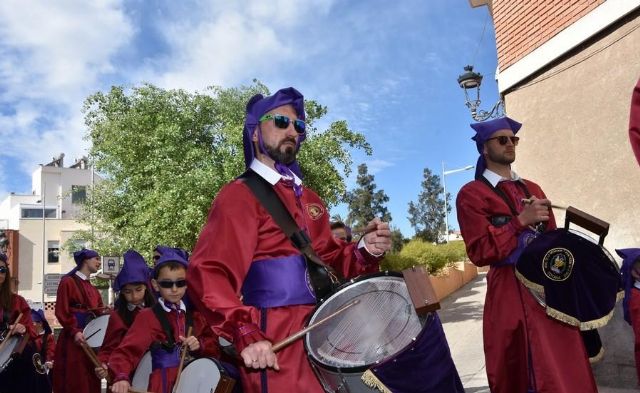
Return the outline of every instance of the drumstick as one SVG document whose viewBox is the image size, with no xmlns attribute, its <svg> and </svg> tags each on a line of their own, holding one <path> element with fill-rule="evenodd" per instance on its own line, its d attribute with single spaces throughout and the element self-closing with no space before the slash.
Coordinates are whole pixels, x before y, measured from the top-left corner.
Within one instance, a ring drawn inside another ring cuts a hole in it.
<svg viewBox="0 0 640 393">
<path fill-rule="evenodd" d="M 568 208 L 567 206 L 552 204 L 550 205 L 548 205 L 552 208 L 562 210 L 567 210 Z M 526 204 L 530 204 L 533 203 L 534 199 L 530 198 L 524 198 L 523 197 L 522 202 Z"/>
<path fill-rule="evenodd" d="M 281 341 L 273 345 L 271 349 L 275 353 L 302 337 L 308 332 L 323 324 L 341 313 L 351 307 L 359 303 L 360 301 L 359 299 L 355 299 L 337 310 L 331 314 L 299 331 L 295 333 Z"/>
<path fill-rule="evenodd" d="M 81 347 L 85 353 L 89 358 L 93 364 L 95 368 L 102 368 L 102 365 L 92 348 L 90 348 L 86 342 L 82 341 L 81 340 L 80 345 Z M 129 393 L 151 393 L 149 392 L 145 392 L 139 391 L 130 387 L 128 390 Z M 111 378 L 108 374 L 106 380 L 111 383 Z"/>
<path fill-rule="evenodd" d="M 187 348 L 186 344 L 183 344 L 184 347 L 182 352 L 176 379 L 172 392 L 175 393 L 179 384 L 180 380 L 181 372 L 183 367 L 186 354 L 187 350 Z M 189 326 L 187 333 L 187 338 L 191 336 L 192 330 L 192 326 Z"/>
<path fill-rule="evenodd" d="M 352 229 L 351 228 L 351 233 L 362 233 L 363 236 L 376 230 L 377 228 L 377 224 L 373 223 L 371 223 L 364 227 L 360 227 Z"/>
<path fill-rule="evenodd" d="M 8 333 L 4 340 L 0 344 L 0 353 L 8 341 L 9 338 L 14 334 L 16 329 L 17 329 L 17 325 L 21 319 L 23 315 L 23 313 L 19 313 L 17 317 L 14 322 L 13 327 Z"/>
<path fill-rule="evenodd" d="M 86 336 L 85 341 L 87 341 L 92 337 L 94 336 L 102 330 L 102 328 L 100 328 L 98 329 L 87 337 Z"/>
</svg>

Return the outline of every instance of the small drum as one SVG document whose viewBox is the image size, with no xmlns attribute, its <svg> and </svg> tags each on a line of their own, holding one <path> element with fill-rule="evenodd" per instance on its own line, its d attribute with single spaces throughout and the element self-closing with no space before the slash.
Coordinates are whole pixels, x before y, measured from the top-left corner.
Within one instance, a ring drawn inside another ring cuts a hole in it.
<svg viewBox="0 0 640 393">
<path fill-rule="evenodd" d="M 109 319 L 109 314 L 104 314 L 106 315 L 101 315 L 90 321 L 84 328 L 83 333 L 88 345 L 92 348 L 97 350 L 102 346 L 107 328 Z"/>
<path fill-rule="evenodd" d="M 18 336 L 13 336 L 7 339 L 0 352 L 0 373 L 7 369 L 13 360 L 15 356 L 14 354 L 18 351 L 19 345 L 20 347 L 22 337 Z"/>
<path fill-rule="evenodd" d="M 235 392 L 234 387 L 235 381 L 218 360 L 211 358 L 200 358 L 190 362 L 184 369 L 181 374 L 179 384 L 176 388 L 176 393 L 228 393 Z"/>
<path fill-rule="evenodd" d="M 152 372 L 152 363 L 151 352 L 147 351 L 143 356 L 138 364 L 136 370 L 132 379 L 131 386 L 135 389 L 140 391 L 144 391 L 148 390 L 149 378 Z"/>
<path fill-rule="evenodd" d="M 539 235 L 525 248 L 516 265 L 516 275 L 545 308 L 548 315 L 563 322 L 576 326 L 585 331 L 604 326 L 611 318 L 617 300 L 622 293 L 622 285 L 619 267 L 613 258 L 605 248 L 583 233 L 569 229 L 557 229 Z"/>
<path fill-rule="evenodd" d="M 398 364 L 404 364 L 406 359 L 412 366 L 407 368 L 404 376 L 402 370 L 395 369 L 393 373 L 403 375 L 400 384 L 410 383 L 414 392 L 464 392 L 453 363 L 440 321 L 435 313 L 429 313 L 420 318 L 416 312 L 403 277 L 398 273 L 385 272 L 361 277 L 346 284 L 316 308 L 310 319 L 309 324 L 322 319 L 356 299 L 360 300 L 359 304 L 350 308 L 306 334 L 304 345 L 312 366 L 326 392 L 341 392 L 362 393 L 377 392 L 371 387 L 383 385 L 390 391 L 405 391 L 381 375 L 387 373 L 386 364 L 394 363 L 402 357 Z M 430 370 L 436 357 L 438 369 L 444 371 L 432 378 Z M 428 388 L 433 380 L 438 380 Z"/>
</svg>

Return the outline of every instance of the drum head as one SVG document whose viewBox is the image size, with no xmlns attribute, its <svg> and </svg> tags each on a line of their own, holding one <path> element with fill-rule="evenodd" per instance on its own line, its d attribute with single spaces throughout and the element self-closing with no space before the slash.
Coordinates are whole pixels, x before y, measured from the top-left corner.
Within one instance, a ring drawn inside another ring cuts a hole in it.
<svg viewBox="0 0 640 393">
<path fill-rule="evenodd" d="M 98 348 L 102 346 L 107 328 L 109 319 L 109 314 L 106 315 L 102 315 L 90 321 L 83 330 L 83 334 L 85 338 L 88 338 L 87 343 L 90 347 L 94 348 Z"/>
<path fill-rule="evenodd" d="M 17 336 L 13 336 L 8 338 L 6 343 L 3 347 L 0 352 L 0 371 L 4 370 L 8 366 L 10 362 L 11 356 L 14 351 L 20 342 L 21 338 Z"/>
<path fill-rule="evenodd" d="M 180 377 L 179 386 L 177 386 L 176 393 L 208 393 L 215 392 L 221 377 L 221 369 L 216 360 L 208 358 L 200 358 L 189 363 L 182 372 Z"/>
<path fill-rule="evenodd" d="M 149 377 L 152 371 L 152 360 L 150 351 L 147 351 L 143 356 L 140 361 L 137 367 L 132 380 L 131 384 L 134 389 L 141 391 L 145 391 L 148 389 Z"/>
<path fill-rule="evenodd" d="M 573 230 L 559 229 L 539 235 L 525 248 L 516 265 L 516 274 L 520 281 L 531 290 L 546 308 L 547 314 L 552 317 L 585 330 L 593 329 L 605 325 L 611 317 L 618 295 L 622 289 L 622 285 L 619 267 L 608 251 L 587 235 Z"/>
<path fill-rule="evenodd" d="M 309 323 L 313 323 L 331 314 L 357 298 L 360 302 L 308 333 L 305 339 L 305 345 L 310 356 L 321 364 L 333 368 L 354 368 L 354 371 L 360 371 L 372 364 L 395 354 L 410 343 L 421 332 L 422 324 L 414 309 L 404 279 L 399 275 L 378 275 L 364 277 L 342 288 L 318 307 L 313 314 Z"/>
</svg>

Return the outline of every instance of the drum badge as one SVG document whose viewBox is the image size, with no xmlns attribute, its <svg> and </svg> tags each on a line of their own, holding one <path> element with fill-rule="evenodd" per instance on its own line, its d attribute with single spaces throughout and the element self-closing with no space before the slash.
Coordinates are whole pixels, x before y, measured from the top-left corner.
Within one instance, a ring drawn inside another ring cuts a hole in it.
<svg viewBox="0 0 640 393">
<path fill-rule="evenodd" d="M 544 274 L 550 279 L 554 281 L 564 281 L 570 277 L 574 263 L 574 258 L 572 254 L 568 249 L 562 248 L 553 248 L 547 252 L 543 258 L 542 267 Z"/>
<path fill-rule="evenodd" d="M 316 220 L 320 217 L 321 217 L 324 212 L 324 210 L 321 205 L 313 203 L 309 203 L 311 204 L 307 204 L 307 210 L 309 215 L 312 220 Z"/>
</svg>

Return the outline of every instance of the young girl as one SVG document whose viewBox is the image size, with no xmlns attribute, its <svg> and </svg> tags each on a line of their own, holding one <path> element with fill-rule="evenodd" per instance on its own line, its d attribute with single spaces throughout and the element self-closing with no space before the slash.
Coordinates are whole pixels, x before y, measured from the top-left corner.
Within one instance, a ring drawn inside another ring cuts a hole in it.
<svg viewBox="0 0 640 393">
<path fill-rule="evenodd" d="M 35 334 L 31 317 L 31 310 L 24 298 L 17 294 L 12 292 L 11 287 L 11 276 L 8 265 L 6 254 L 0 252 L 0 332 L 5 338 L 11 330 L 14 336 L 18 336 L 29 335 L 31 339 L 35 338 Z M 23 362 L 16 362 L 16 364 L 9 367 L 0 374 L 0 385 L 2 393 L 20 392 L 24 392 Z M 20 321 L 16 324 L 16 320 L 20 312 L 22 315 Z"/>
<path fill-rule="evenodd" d="M 142 256 L 134 250 L 128 250 L 124 255 L 124 263 L 122 269 L 113 282 L 113 290 L 119 293 L 115 305 L 115 312 L 111 313 L 103 343 L 98 354 L 98 358 L 102 362 L 103 368 L 96 368 L 96 375 L 100 378 L 107 378 L 107 365 L 109 357 L 113 351 L 119 345 L 141 309 L 155 305 L 155 299 L 150 289 L 151 270 Z"/>
<path fill-rule="evenodd" d="M 47 321 L 43 310 L 33 310 L 32 308 L 31 313 L 36 337 L 31 344 L 32 346 L 33 354 L 38 353 L 45 371 L 44 375 L 36 371 L 31 358 L 28 362 L 30 371 L 29 383 L 30 389 L 26 391 L 33 393 L 51 393 L 52 389 L 49 375 L 49 370 L 53 368 L 53 362 L 55 350 L 55 342 L 53 333 Z"/>
</svg>

